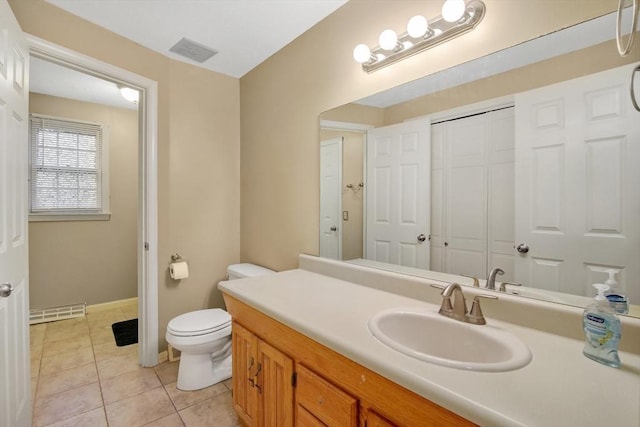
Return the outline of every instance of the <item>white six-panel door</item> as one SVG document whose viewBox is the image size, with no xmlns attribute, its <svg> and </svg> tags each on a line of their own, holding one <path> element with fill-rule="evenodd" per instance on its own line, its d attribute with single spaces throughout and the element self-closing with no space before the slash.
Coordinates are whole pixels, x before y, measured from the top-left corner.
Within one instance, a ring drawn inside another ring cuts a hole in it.
<svg viewBox="0 0 640 427">
<path fill-rule="evenodd" d="M 343 139 L 340 137 L 320 142 L 320 256 L 335 259 L 342 259 L 342 220 L 341 216 L 342 204 L 342 155 Z"/>
<path fill-rule="evenodd" d="M 568 292 L 580 295 L 593 295 L 592 283 L 602 282 L 607 278 L 606 270 L 613 269 L 618 272 L 618 280 L 634 304 L 640 303 L 640 287 L 636 285 L 640 272 L 640 217 L 640 113 L 633 109 L 629 95 L 629 82 L 633 65 L 630 65 L 516 95 L 516 244 L 527 244 L 530 251 L 516 256 L 516 279 L 538 288 Z"/>
<path fill-rule="evenodd" d="M 28 302 L 27 198 L 28 154 L 28 49 L 26 41 L 6 0 L 0 0 L 0 427 L 26 427 L 31 425 Z"/>
<path fill-rule="evenodd" d="M 417 120 L 369 130 L 367 136 L 366 227 L 366 249 L 365 258 L 405 266 L 428 269 L 430 257 L 429 248 L 430 202 L 430 124 L 428 120 Z"/>
</svg>

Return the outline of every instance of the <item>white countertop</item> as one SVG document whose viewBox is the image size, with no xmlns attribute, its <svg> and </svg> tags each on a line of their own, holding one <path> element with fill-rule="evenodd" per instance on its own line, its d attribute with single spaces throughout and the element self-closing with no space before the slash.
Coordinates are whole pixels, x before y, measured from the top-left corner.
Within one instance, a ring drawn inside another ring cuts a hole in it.
<svg viewBox="0 0 640 427">
<path fill-rule="evenodd" d="M 582 356 L 583 341 L 487 318 L 487 323 L 513 332 L 529 346 L 533 354 L 533 361 L 525 367 L 514 371 L 494 373 L 471 372 L 436 365 L 418 360 L 391 349 L 374 338 L 367 328 L 368 318 L 384 309 L 406 307 L 437 311 L 439 307 L 423 301 L 298 269 L 267 276 L 222 282 L 218 285 L 221 290 L 305 335 L 418 394 L 480 425 L 487 426 L 597 426 L 640 427 L 640 355 L 621 351 L 622 367 L 618 369 L 607 367 Z"/>
</svg>

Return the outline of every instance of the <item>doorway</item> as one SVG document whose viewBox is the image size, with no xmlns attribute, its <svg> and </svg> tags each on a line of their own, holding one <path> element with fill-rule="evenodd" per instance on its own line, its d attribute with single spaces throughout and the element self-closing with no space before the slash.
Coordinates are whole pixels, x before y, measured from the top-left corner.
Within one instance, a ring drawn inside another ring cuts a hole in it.
<svg viewBox="0 0 640 427">
<path fill-rule="evenodd" d="M 156 365 L 158 360 L 158 318 L 157 285 L 158 281 L 157 260 L 157 88 L 156 82 L 141 76 L 56 45 L 32 36 L 26 35 L 30 48 L 30 56 L 63 66 L 116 84 L 133 88 L 139 92 L 138 115 L 138 200 L 136 257 L 137 261 L 137 273 L 139 360 L 141 366 L 148 367 Z"/>
<path fill-rule="evenodd" d="M 84 315 L 86 305 L 93 309 L 107 308 L 107 304 L 137 297 L 137 265 L 136 244 L 138 185 L 138 134 L 139 121 L 137 103 L 125 99 L 115 83 L 33 56 L 30 60 L 29 77 L 29 97 L 31 160 L 29 235 L 30 315 L 32 324 Z"/>
<path fill-rule="evenodd" d="M 343 141 L 343 137 L 340 137 L 328 140 L 321 141 L 320 154 L 320 198 L 320 256 L 339 260 L 342 259 L 342 225 L 340 220 L 340 216 L 342 211 L 342 173 L 343 163 L 342 159 Z"/>
</svg>

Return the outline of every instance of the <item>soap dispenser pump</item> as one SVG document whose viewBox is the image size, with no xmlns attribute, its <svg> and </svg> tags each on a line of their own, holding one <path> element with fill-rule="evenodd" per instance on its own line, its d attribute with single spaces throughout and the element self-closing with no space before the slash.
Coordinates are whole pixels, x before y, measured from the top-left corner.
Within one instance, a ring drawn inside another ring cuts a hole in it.
<svg viewBox="0 0 640 427">
<path fill-rule="evenodd" d="M 604 283 L 609 286 L 609 290 L 604 293 L 611 307 L 616 313 L 621 314 L 627 314 L 629 310 L 627 298 L 619 287 L 615 277 L 617 273 L 616 270 L 611 269 L 607 270 L 609 277 Z"/>
<path fill-rule="evenodd" d="M 586 337 L 583 353 L 586 357 L 603 364 L 613 367 L 619 367 L 621 363 L 618 353 L 618 347 L 621 336 L 621 328 L 620 321 L 615 312 L 610 306 L 605 294 L 609 287 L 607 284 L 596 284 L 592 285 L 597 289 L 597 294 L 595 298 L 595 302 L 587 307 L 584 311 L 583 318 L 583 329 Z"/>
</svg>

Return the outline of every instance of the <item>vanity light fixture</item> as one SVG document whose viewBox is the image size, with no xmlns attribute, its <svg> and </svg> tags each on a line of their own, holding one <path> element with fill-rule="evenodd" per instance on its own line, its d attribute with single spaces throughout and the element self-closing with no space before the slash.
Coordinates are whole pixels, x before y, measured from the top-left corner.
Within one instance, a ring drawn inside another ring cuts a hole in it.
<svg viewBox="0 0 640 427">
<path fill-rule="evenodd" d="M 464 0 L 446 0 L 442 8 L 442 15 L 429 22 L 423 15 L 416 15 L 408 21 L 406 32 L 398 36 L 396 32 L 390 29 L 384 30 L 380 35 L 378 40 L 379 46 L 373 49 L 364 44 L 357 45 L 352 54 L 357 63 L 361 63 L 364 71 L 370 73 L 395 62 L 452 39 L 474 29 L 484 17 L 486 8 L 483 2 L 478 0 L 473 1 L 466 5 Z"/>
</svg>

